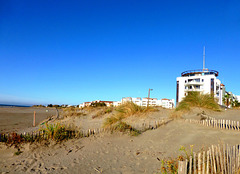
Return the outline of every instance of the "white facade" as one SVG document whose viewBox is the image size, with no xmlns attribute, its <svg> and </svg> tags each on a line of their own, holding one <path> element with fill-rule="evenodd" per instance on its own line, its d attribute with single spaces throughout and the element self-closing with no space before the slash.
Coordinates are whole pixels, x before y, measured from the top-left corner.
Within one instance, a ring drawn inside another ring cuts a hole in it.
<svg viewBox="0 0 240 174">
<path fill-rule="evenodd" d="M 240 101 L 240 96 L 238 95 L 236 95 L 236 98 L 239 103 Z"/>
<path fill-rule="evenodd" d="M 113 104 L 114 107 L 120 106 L 122 104 L 121 101 L 114 101 Z"/>
<path fill-rule="evenodd" d="M 161 106 L 165 108 L 171 109 L 174 108 L 174 99 L 163 99 L 159 100 L 156 98 L 149 98 L 149 101 L 148 98 L 141 98 L 139 97 L 135 98 L 129 97 L 125 97 L 124 99 L 123 97 L 121 101 L 113 101 L 115 102 L 109 101 L 104 101 L 98 100 L 90 102 L 86 102 L 79 104 L 79 108 L 82 108 L 87 107 L 91 105 L 91 103 L 97 102 L 98 103 L 105 103 L 107 107 L 113 106 L 115 107 L 125 103 L 128 102 L 132 102 L 140 106 L 145 106 L 146 108 L 149 102 L 149 106 Z"/>
<path fill-rule="evenodd" d="M 156 98 L 149 98 L 149 101 L 148 98 L 142 98 L 142 99 L 139 97 L 135 98 L 129 97 L 125 97 L 127 98 L 122 98 L 121 103 L 130 102 L 132 102 L 140 106 L 148 107 L 147 106 L 147 105 L 152 106 L 161 106 L 165 108 L 171 109 L 174 108 L 174 99 L 163 99 L 159 100 Z"/>
<path fill-rule="evenodd" d="M 79 103 L 79 108 L 82 108 L 87 107 L 91 105 L 91 102 L 85 102 L 80 104 Z"/>
<path fill-rule="evenodd" d="M 174 103 L 175 103 L 174 99 L 161 99 L 161 106 L 164 108 L 171 108 L 169 109 L 174 108 Z"/>
<path fill-rule="evenodd" d="M 181 102 L 184 97 L 189 93 L 187 92 L 196 91 L 205 94 L 213 94 L 214 96 L 217 100 L 219 104 L 222 104 L 222 98 L 225 92 L 225 87 L 223 88 L 224 85 L 221 85 L 221 80 L 217 79 L 218 73 L 219 72 L 205 69 L 204 71 L 202 70 L 187 71 L 183 72 L 181 77 L 177 77 L 177 94 L 176 101 L 177 103 Z"/>
</svg>

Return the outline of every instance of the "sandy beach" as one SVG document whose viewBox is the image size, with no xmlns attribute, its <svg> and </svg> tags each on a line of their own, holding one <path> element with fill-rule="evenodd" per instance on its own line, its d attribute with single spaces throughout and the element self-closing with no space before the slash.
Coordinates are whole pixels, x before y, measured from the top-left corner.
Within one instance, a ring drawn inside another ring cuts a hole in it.
<svg viewBox="0 0 240 174">
<path fill-rule="evenodd" d="M 146 173 L 160 173 L 161 164 L 161 160 L 178 156 L 184 153 L 179 150 L 180 146 L 185 146 L 188 150 L 191 144 L 195 153 L 212 145 L 221 144 L 227 144 L 232 145 L 239 144 L 240 132 L 236 131 L 215 129 L 195 124 L 190 124 L 180 119 L 174 120 L 154 130 L 149 130 L 136 137 L 117 132 L 112 134 L 110 133 L 101 133 L 89 137 L 77 139 L 72 139 L 59 144 L 53 142 L 49 145 L 40 144 L 36 143 L 32 144 L 24 144 L 21 149 L 24 152 L 19 155 L 14 155 L 16 149 L 7 147 L 2 143 L 0 146 L 0 172 L 5 173 L 82 173 L 91 174 L 104 173 L 109 174 L 116 173 L 123 174 Z M 68 117 L 60 121 L 63 123 L 69 123 L 82 129 L 86 129 L 96 127 L 100 127 L 104 119 L 110 115 L 107 114 L 102 117 L 92 119 L 95 113 L 78 117 Z M 167 118 L 172 111 L 165 109 L 161 109 L 157 112 L 151 113 L 148 115 L 136 117 L 126 120 L 130 123 L 147 121 Z M 207 115 L 217 118 L 224 118 L 234 120 L 239 120 L 240 114 L 240 110 L 230 110 L 219 112 L 204 110 Z M 186 118 L 200 119 L 197 114 L 203 110 L 196 109 L 191 112 L 183 116 Z"/>
<path fill-rule="evenodd" d="M 31 130 L 31 129 L 33 126 L 33 120 L 34 110 L 36 113 L 36 125 L 37 125 L 42 121 L 53 115 L 56 115 L 56 109 L 54 108 L 46 108 L 26 107 L 11 107 L 3 108 L 5 107 L 0 107 L 0 133 L 23 132 L 22 131 L 26 130 Z"/>
</svg>

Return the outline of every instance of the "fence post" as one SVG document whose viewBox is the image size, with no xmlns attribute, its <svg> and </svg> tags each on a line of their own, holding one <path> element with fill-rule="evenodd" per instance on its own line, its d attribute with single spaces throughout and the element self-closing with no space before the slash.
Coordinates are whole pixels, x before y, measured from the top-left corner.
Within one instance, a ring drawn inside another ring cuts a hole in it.
<svg viewBox="0 0 240 174">
<path fill-rule="evenodd" d="M 178 161 L 178 174 L 187 174 L 187 170 L 186 165 L 187 167 L 186 162 L 187 161 Z"/>
<path fill-rule="evenodd" d="M 33 127 L 35 127 L 36 115 L 36 111 L 34 111 L 33 122 Z"/>
</svg>

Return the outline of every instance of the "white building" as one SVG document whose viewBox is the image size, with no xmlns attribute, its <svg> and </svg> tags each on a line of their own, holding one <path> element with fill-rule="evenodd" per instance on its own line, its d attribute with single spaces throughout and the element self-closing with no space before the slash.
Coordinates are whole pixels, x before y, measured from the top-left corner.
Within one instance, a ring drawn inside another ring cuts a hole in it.
<svg viewBox="0 0 240 174">
<path fill-rule="evenodd" d="M 217 77 L 218 77 L 218 72 L 214 70 L 203 69 L 201 70 L 194 70 L 186 71 L 181 74 L 181 77 L 177 77 L 177 87 L 176 102 L 177 104 L 182 101 L 182 99 L 189 93 L 187 92 L 196 91 L 205 94 L 212 94 L 217 100 L 220 105 L 222 105 L 223 104 L 222 99 L 224 97 L 225 91 L 225 87 Z"/>
<path fill-rule="evenodd" d="M 161 106 L 165 108 L 171 109 L 174 108 L 174 99 L 163 99 L 159 100 L 156 98 L 142 98 L 142 99 L 139 97 L 135 98 L 129 97 L 124 97 L 126 98 L 122 98 L 121 103 L 122 104 L 126 102 L 132 102 L 140 106 L 148 107 L 147 106 L 147 105 L 152 106 Z"/>
<path fill-rule="evenodd" d="M 79 108 L 82 108 L 90 106 L 92 102 L 84 102 L 80 104 L 79 103 Z"/>
<path fill-rule="evenodd" d="M 171 108 L 169 109 L 174 108 L 174 103 L 175 103 L 174 99 L 169 99 L 163 98 L 165 99 L 161 99 L 161 106 L 164 108 Z"/>
</svg>

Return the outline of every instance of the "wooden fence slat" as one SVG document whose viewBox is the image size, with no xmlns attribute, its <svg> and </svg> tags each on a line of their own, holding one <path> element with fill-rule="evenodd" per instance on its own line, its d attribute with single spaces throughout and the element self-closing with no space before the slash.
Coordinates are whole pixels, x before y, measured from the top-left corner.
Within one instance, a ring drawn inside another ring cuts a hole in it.
<svg viewBox="0 0 240 174">
<path fill-rule="evenodd" d="M 215 150 L 216 154 L 215 157 L 216 155 L 216 161 L 217 165 L 216 163 L 217 170 L 217 173 L 221 172 L 220 171 L 220 166 L 219 159 L 219 155 L 218 150 L 216 145 L 216 152 Z"/>
<path fill-rule="evenodd" d="M 209 174 L 209 159 L 210 151 L 208 149 L 207 154 L 207 163 L 206 170 L 206 174 Z"/>
<path fill-rule="evenodd" d="M 205 174 L 205 151 L 203 151 L 202 165 L 202 174 Z"/>
<path fill-rule="evenodd" d="M 187 174 L 186 161 L 178 161 L 178 174 Z"/>
<path fill-rule="evenodd" d="M 219 144 L 218 143 L 218 147 L 220 158 L 220 162 L 221 170 L 222 174 L 224 173 L 224 168 L 222 155 L 221 148 Z"/>
<path fill-rule="evenodd" d="M 216 168 L 215 154 L 214 150 L 214 146 L 212 144 L 212 151 L 213 165 L 213 170 L 216 174 L 217 173 Z"/>
<path fill-rule="evenodd" d="M 199 153 L 198 156 L 198 174 L 201 174 L 201 153 Z"/>
<path fill-rule="evenodd" d="M 192 155 L 190 155 L 189 170 L 189 174 L 192 174 Z"/>
<path fill-rule="evenodd" d="M 210 158 L 210 164 L 211 174 L 213 174 L 213 161 L 211 148 L 209 146 Z"/>
<path fill-rule="evenodd" d="M 193 153 L 194 157 L 193 156 L 194 164 L 194 171 L 193 169 L 194 174 L 196 174 L 197 169 L 196 168 L 196 153 L 195 152 Z"/>
</svg>

